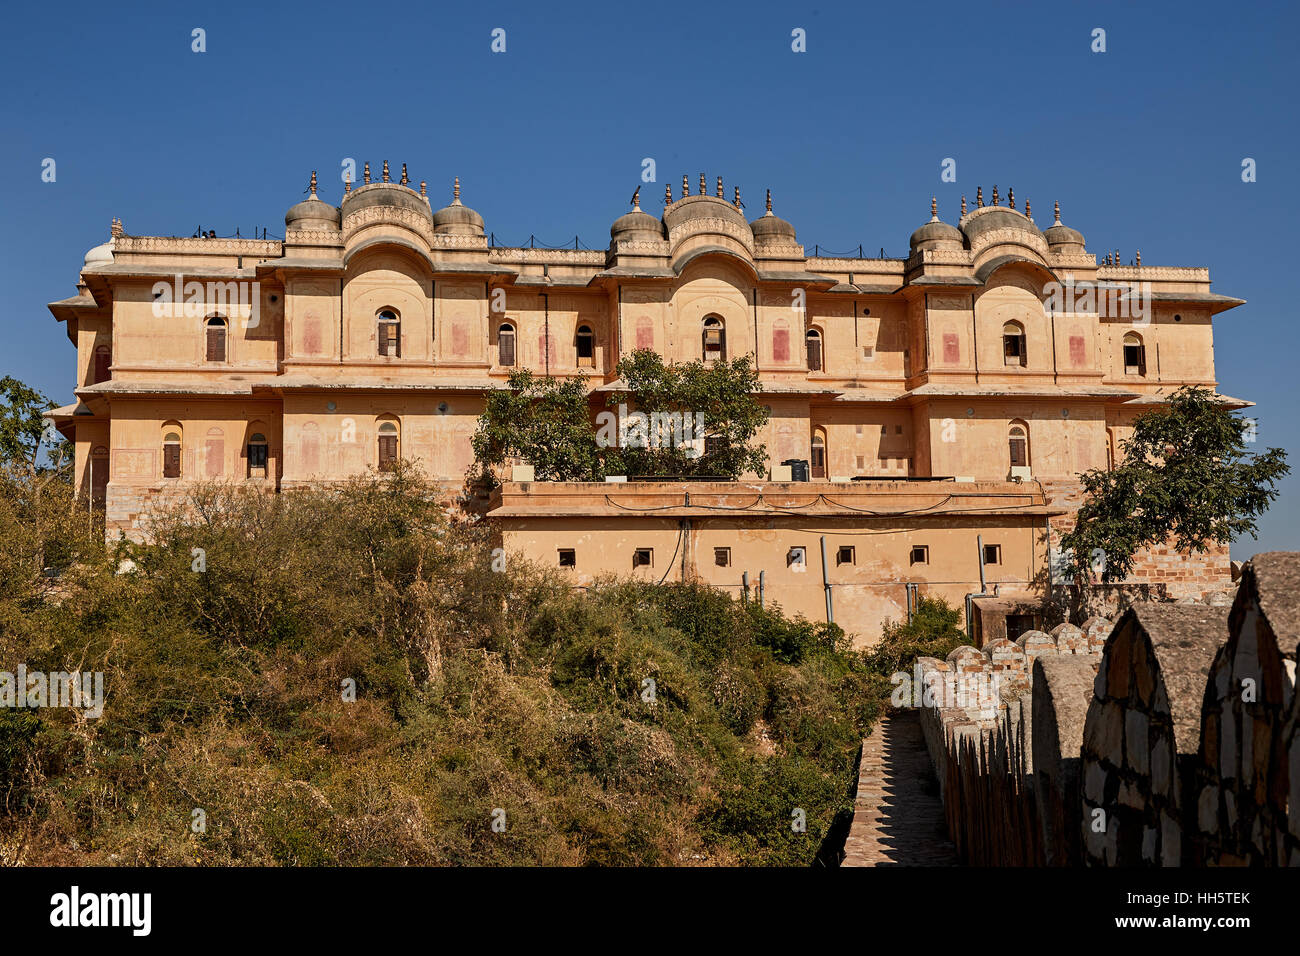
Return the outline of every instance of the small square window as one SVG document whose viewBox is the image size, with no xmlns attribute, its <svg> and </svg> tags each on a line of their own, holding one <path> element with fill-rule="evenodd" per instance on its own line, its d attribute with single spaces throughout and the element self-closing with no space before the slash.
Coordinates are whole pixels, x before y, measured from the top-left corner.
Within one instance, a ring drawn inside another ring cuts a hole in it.
<svg viewBox="0 0 1300 956">
<path fill-rule="evenodd" d="M 787 555 L 787 566 L 797 571 L 803 571 L 806 567 L 806 549 L 802 546 L 796 546 L 790 548 Z"/>
<path fill-rule="evenodd" d="M 984 547 L 984 563 L 987 565 L 997 565 L 1001 563 L 1001 549 L 1000 545 L 994 544 L 991 545 L 987 544 Z"/>
<path fill-rule="evenodd" d="M 859 455 L 856 458 L 856 468 L 859 473 L 863 471 L 865 467 L 865 456 Z"/>
<path fill-rule="evenodd" d="M 576 553 L 574 549 L 558 549 L 558 563 L 560 567 L 576 567 Z"/>
<path fill-rule="evenodd" d="M 653 567 L 653 549 L 649 548 L 639 548 L 634 550 L 633 559 L 633 567 Z"/>
<path fill-rule="evenodd" d="M 895 434 L 900 436 L 903 432 L 903 428 L 902 425 L 895 425 Z"/>
<path fill-rule="evenodd" d="M 848 564 L 851 565 L 855 564 L 855 548 L 852 546 L 842 546 L 838 548 L 836 561 L 838 565 Z"/>
<path fill-rule="evenodd" d="M 714 554 L 715 565 L 719 567 L 729 567 L 731 564 L 731 549 L 728 547 L 715 547 Z"/>
<path fill-rule="evenodd" d="M 910 556 L 910 564 L 915 565 L 921 564 L 922 565 L 928 564 L 928 546 L 912 546 Z"/>
</svg>

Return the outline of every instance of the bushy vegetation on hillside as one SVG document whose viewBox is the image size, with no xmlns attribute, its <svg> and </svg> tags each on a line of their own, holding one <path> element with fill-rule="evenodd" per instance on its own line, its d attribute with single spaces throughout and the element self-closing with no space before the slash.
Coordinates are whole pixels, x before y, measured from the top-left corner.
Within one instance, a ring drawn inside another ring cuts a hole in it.
<svg viewBox="0 0 1300 956">
<path fill-rule="evenodd" d="M 495 561 L 486 528 L 451 520 L 422 479 L 404 466 L 391 475 L 359 477 L 338 487 L 271 495 L 224 486 L 201 487 L 154 522 L 152 544 L 104 551 L 65 481 L 51 483 L 36 503 L 20 492 L 22 477 L 6 476 L 0 503 L 0 669 L 103 671 L 106 705 L 98 720 L 64 709 L 0 710 L 0 862 L 35 864 L 643 864 L 813 864 L 826 834 L 849 812 L 857 746 L 879 707 L 871 673 L 837 627 L 785 618 L 704 587 L 609 581 L 577 593 L 552 571 Z M 33 507 L 50 511 L 34 536 Z M 798 809 L 807 815 L 806 833 L 791 827 Z"/>
</svg>

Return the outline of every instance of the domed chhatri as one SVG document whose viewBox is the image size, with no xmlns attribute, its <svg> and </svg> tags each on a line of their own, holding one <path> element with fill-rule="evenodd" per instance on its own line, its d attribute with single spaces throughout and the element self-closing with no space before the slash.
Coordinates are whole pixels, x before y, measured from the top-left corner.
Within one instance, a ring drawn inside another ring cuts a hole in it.
<svg viewBox="0 0 1300 956">
<path fill-rule="evenodd" d="M 1039 236 L 1043 235 L 1026 212 L 1022 213 L 1015 208 L 1014 188 L 1008 192 L 1008 206 L 1000 206 L 998 187 L 994 185 L 992 193 L 992 205 L 984 205 L 982 187 L 977 188 L 977 209 L 963 215 L 960 222 L 960 228 L 968 243 L 973 243 L 982 235 L 996 230 L 1007 229 L 1026 231 Z"/>
<path fill-rule="evenodd" d="M 477 236 L 484 236 L 484 220 L 477 212 L 463 204 L 460 199 L 460 180 L 456 176 L 453 186 L 453 199 L 452 203 L 433 214 L 434 232 L 441 234 Z"/>
<path fill-rule="evenodd" d="M 1070 253 L 1085 253 L 1085 238 L 1080 232 L 1062 224 L 1060 217 L 1060 207 L 1058 201 L 1054 205 L 1054 223 L 1043 233 L 1051 249 L 1055 252 Z"/>
<path fill-rule="evenodd" d="M 617 219 L 613 224 L 610 231 L 612 240 L 619 241 L 644 240 L 661 240 L 664 236 L 661 220 L 641 210 L 639 203 L 639 185 L 632 197 L 632 210 Z"/>
<path fill-rule="evenodd" d="M 314 169 L 311 174 L 309 186 L 309 198 L 296 204 L 289 209 L 285 217 L 286 229 L 339 229 L 341 221 L 341 213 L 338 208 L 317 198 L 317 175 Z"/>
<path fill-rule="evenodd" d="M 764 215 L 759 217 L 749 224 L 757 243 L 763 245 L 774 243 L 793 243 L 797 242 L 795 227 L 789 222 L 775 215 L 772 210 L 771 190 L 768 188 L 766 195 L 766 211 Z"/>
<path fill-rule="evenodd" d="M 93 247 L 86 252 L 83 264 L 83 269 L 102 264 L 111 264 L 114 260 L 114 239 Z"/>
<path fill-rule="evenodd" d="M 909 244 L 912 251 L 919 251 L 939 249 L 961 248 L 964 241 L 963 234 L 958 228 L 943 222 L 937 217 L 937 199 L 932 196 L 931 207 L 931 218 L 911 235 Z"/>
<path fill-rule="evenodd" d="M 691 220 L 704 219 L 716 219 L 736 224 L 748 232 L 749 226 L 737 205 L 725 199 L 722 178 L 717 178 L 716 195 L 708 195 L 706 174 L 700 174 L 698 194 L 692 195 L 689 190 L 689 177 L 683 176 L 681 197 L 674 202 L 669 202 L 664 210 L 663 221 L 669 231 Z"/>
</svg>

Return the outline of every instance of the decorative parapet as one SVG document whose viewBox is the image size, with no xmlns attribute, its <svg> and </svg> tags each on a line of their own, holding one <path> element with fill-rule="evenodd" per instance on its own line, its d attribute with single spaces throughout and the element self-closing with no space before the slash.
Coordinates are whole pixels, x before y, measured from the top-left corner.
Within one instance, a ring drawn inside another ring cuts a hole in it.
<svg viewBox="0 0 1300 956">
<path fill-rule="evenodd" d="M 709 234 L 722 235 L 732 239 L 741 244 L 752 256 L 754 251 L 753 233 L 747 225 L 719 217 L 699 217 L 685 220 L 671 229 L 668 236 L 668 244 L 674 249 L 687 239 L 700 234 Z"/>
<path fill-rule="evenodd" d="M 282 255 L 282 242 L 278 240 L 231 238 L 164 237 L 146 236 L 122 236 L 114 240 L 114 253 L 145 253 L 150 254 L 167 253 L 181 255 L 221 255 L 263 257 L 278 257 Z"/>
</svg>

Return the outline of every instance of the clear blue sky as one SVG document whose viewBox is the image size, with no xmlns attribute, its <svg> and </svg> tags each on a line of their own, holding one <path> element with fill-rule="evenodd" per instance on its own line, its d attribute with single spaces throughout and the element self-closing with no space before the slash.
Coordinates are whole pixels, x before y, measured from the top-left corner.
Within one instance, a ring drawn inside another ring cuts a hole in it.
<svg viewBox="0 0 1300 956">
<path fill-rule="evenodd" d="M 607 244 L 609 223 L 625 211 L 645 157 L 656 159 L 659 182 L 642 190 L 656 212 L 664 183 L 704 172 L 741 186 L 751 216 L 760 212 L 765 187 L 806 245 L 907 254 L 907 239 L 937 194 L 942 219 L 956 221 L 960 194 L 996 184 L 1032 201 L 1038 221 L 1048 223 L 1053 200 L 1098 256 L 1118 247 L 1125 262 L 1140 248 L 1144 264 L 1209 265 L 1215 291 L 1249 300 L 1214 322 L 1220 390 L 1258 402 L 1259 443 L 1287 447 L 1300 471 L 1293 248 L 1300 214 L 1296 6 L 1285 3 L 817 3 L 651 4 L 171 3 L 28 3 L 9 5 L 0 39 L 0 151 L 5 227 L 0 238 L 3 326 L 0 372 L 21 377 L 63 403 L 73 396 L 73 350 L 44 304 L 71 294 L 84 251 L 106 239 L 114 215 L 133 233 L 189 235 L 199 225 L 224 235 L 264 226 L 281 235 L 284 210 L 302 197 L 310 169 L 319 169 L 325 198 L 337 203 L 341 161 L 408 163 L 413 180 L 427 179 L 436 205 L 454 177 L 500 241 Z M 1259 540 L 1235 544 L 1234 557 L 1300 545 L 1300 479 L 1291 478 L 1264 523 Z M 939 182 L 944 157 L 957 159 L 957 184 Z M 1106 29 L 1107 53 L 1091 53 L 1091 32 Z M 1257 183 L 1240 179 L 1245 156 L 1257 160 Z M 206 30 L 207 53 L 190 51 L 195 27 Z M 490 33 L 506 30 L 506 53 L 492 54 Z M 806 30 L 807 53 L 790 50 L 794 28 Z M 44 158 L 56 160 L 56 183 L 40 181 Z"/>
</svg>

